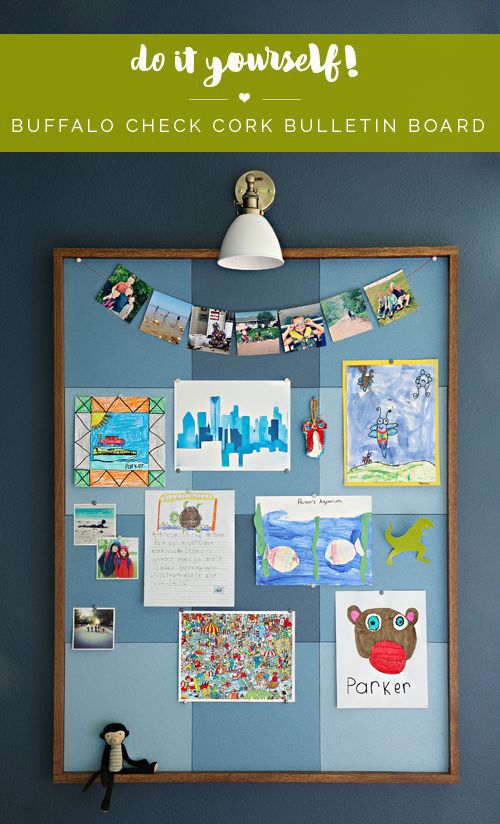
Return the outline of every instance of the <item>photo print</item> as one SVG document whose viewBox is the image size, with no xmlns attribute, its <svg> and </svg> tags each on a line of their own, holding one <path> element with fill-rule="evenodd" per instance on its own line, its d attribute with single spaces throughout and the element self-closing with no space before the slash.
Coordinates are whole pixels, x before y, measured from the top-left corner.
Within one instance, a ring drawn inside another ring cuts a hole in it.
<svg viewBox="0 0 500 824">
<path fill-rule="evenodd" d="M 96 554 L 96 580 L 139 580 L 139 541 L 137 537 L 130 538 L 118 536 L 110 538 L 102 538 L 98 540 Z"/>
<path fill-rule="evenodd" d="M 100 504 L 96 502 L 95 504 L 90 503 L 74 505 L 74 546 L 97 546 L 97 541 L 101 538 L 112 537 L 116 534 L 116 504 Z"/>
<path fill-rule="evenodd" d="M 187 302 L 155 290 L 152 294 L 140 326 L 140 331 L 175 345 L 179 344 L 190 317 L 191 309 L 191 304 Z"/>
<path fill-rule="evenodd" d="M 115 608 L 99 608 L 95 606 L 73 609 L 72 650 L 114 650 L 115 625 Z"/>
<path fill-rule="evenodd" d="M 239 356 L 280 354 L 280 327 L 277 310 L 260 310 L 252 312 L 239 312 L 235 313 L 237 353 Z"/>
<path fill-rule="evenodd" d="M 360 288 L 345 291 L 337 295 L 321 300 L 321 308 L 333 342 L 336 342 L 373 329 L 363 293 Z"/>
<path fill-rule="evenodd" d="M 104 285 L 96 295 L 97 302 L 126 322 L 131 323 L 141 308 L 150 296 L 154 289 L 122 265 L 118 264 Z"/>
<path fill-rule="evenodd" d="M 383 326 L 412 313 L 419 308 L 403 270 L 400 270 L 366 286 L 364 290 L 371 307 L 376 316 L 379 325 Z"/>
<path fill-rule="evenodd" d="M 290 352 L 326 346 L 325 323 L 320 304 L 316 303 L 293 308 L 280 310 L 279 317 L 284 348 L 286 352 Z"/>
<path fill-rule="evenodd" d="M 214 308 L 192 306 L 191 319 L 189 331 L 189 348 L 193 350 L 225 355 L 229 354 L 234 326 L 235 317 L 233 312 Z"/>
</svg>

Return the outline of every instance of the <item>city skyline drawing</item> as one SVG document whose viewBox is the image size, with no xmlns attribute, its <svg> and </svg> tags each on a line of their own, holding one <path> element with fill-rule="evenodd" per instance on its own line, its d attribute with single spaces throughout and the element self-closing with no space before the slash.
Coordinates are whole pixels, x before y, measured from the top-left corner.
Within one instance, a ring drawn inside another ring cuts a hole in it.
<svg viewBox="0 0 500 824">
<path fill-rule="evenodd" d="M 290 383 L 285 381 L 233 382 L 187 381 L 176 384 L 175 409 L 175 434 L 176 468 L 190 470 L 283 470 L 289 468 Z"/>
</svg>

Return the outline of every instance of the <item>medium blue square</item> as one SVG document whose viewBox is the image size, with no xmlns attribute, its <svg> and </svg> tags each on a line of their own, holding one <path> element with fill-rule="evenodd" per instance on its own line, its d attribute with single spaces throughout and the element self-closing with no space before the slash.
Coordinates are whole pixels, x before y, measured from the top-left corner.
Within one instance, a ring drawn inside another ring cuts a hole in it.
<svg viewBox="0 0 500 824">
<path fill-rule="evenodd" d="M 448 310 L 448 258 L 440 258 L 424 267 L 412 277 L 411 273 L 429 258 L 403 258 L 367 259 L 340 259 L 320 261 L 320 292 L 322 298 L 333 296 L 345 290 L 364 286 L 400 269 L 405 271 L 419 307 L 416 312 L 380 328 L 370 307 L 368 309 L 373 326 L 373 330 L 333 343 L 329 337 L 330 346 L 320 352 L 321 386 L 342 386 L 342 360 L 387 359 L 439 358 L 439 386 L 447 386 Z"/>
<path fill-rule="evenodd" d="M 273 310 L 309 304 L 319 300 L 319 260 L 287 260 L 282 268 L 269 271 L 229 271 L 218 266 L 216 261 L 199 260 L 192 262 L 192 286 L 193 304 L 236 311 Z M 279 355 L 237 357 L 236 343 L 233 338 L 230 355 L 193 352 L 193 379 L 251 380 L 256 379 L 271 380 L 289 377 L 295 387 L 313 387 L 319 385 L 320 350 L 314 349 L 285 354 L 282 347 Z"/>
<path fill-rule="evenodd" d="M 206 705 L 193 703 L 193 771 L 291 771 L 295 770 L 318 771 L 320 767 L 319 667 L 319 645 L 298 643 L 295 648 L 295 702 L 286 704 L 275 702 L 212 702 Z"/>
<path fill-rule="evenodd" d="M 317 492 L 320 480 L 320 459 L 312 459 L 307 456 L 305 448 L 305 440 L 302 430 L 303 423 L 310 415 L 309 403 L 311 398 L 318 395 L 318 389 L 296 389 L 292 383 L 291 398 L 291 424 L 290 428 L 291 460 L 291 472 L 193 472 L 192 484 L 194 489 L 234 489 L 236 494 L 236 514 L 255 514 L 255 496 L 260 495 L 302 495 Z M 186 473 L 180 472 L 177 478 L 182 478 Z"/>
<path fill-rule="evenodd" d="M 257 586 L 255 582 L 255 533 L 252 516 L 245 515 L 236 517 L 236 609 L 252 611 L 265 610 L 296 610 L 296 640 L 300 642 L 319 642 L 320 588 L 308 586 L 289 586 L 267 587 Z"/>
<path fill-rule="evenodd" d="M 320 643 L 321 734 L 321 771 L 386 771 L 447 772 L 449 768 L 448 727 L 448 644 L 428 643 L 428 683 L 429 704 L 427 709 L 391 709 L 386 711 L 378 709 L 337 709 L 336 704 L 336 644 Z"/>
<path fill-rule="evenodd" d="M 320 406 L 322 415 L 329 423 L 327 450 L 320 460 L 320 493 L 326 495 L 340 494 L 355 495 L 372 495 L 372 512 L 384 514 L 413 513 L 418 515 L 424 512 L 436 514 L 443 514 L 447 512 L 447 419 L 446 415 L 447 405 L 447 391 L 444 387 L 439 390 L 439 431 L 441 484 L 437 486 L 354 486 L 344 487 L 343 452 L 342 392 L 341 388 L 320 388 Z"/>
</svg>

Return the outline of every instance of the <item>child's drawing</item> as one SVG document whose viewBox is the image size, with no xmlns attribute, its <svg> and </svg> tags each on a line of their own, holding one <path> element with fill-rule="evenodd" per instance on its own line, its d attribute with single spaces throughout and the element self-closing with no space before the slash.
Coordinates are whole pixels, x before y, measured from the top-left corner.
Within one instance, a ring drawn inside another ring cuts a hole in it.
<svg viewBox="0 0 500 824">
<path fill-rule="evenodd" d="M 370 584 L 372 572 L 371 523 L 371 500 L 369 496 L 332 497 L 318 496 L 257 497 L 254 521 L 256 532 L 256 584 L 261 585 L 348 585 L 352 586 Z"/>
<path fill-rule="evenodd" d="M 92 396 L 75 396 L 74 474 L 74 486 L 156 487 L 164 485 L 165 463 L 165 398 L 148 397 Z"/>
<path fill-rule="evenodd" d="M 429 389 L 430 385 L 438 386 L 438 360 L 421 361 L 409 360 L 405 361 L 344 361 L 343 390 L 344 418 L 344 476 L 346 485 L 439 485 L 438 394 Z M 419 386 L 419 392 L 415 392 L 415 386 Z"/>
</svg>

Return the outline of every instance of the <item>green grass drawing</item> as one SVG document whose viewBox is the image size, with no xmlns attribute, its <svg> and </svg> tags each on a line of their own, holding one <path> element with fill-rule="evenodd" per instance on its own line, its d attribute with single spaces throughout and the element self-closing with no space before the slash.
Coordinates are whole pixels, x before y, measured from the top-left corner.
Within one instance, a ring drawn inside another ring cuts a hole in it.
<svg viewBox="0 0 500 824">
<path fill-rule="evenodd" d="M 257 552 L 262 559 L 261 566 L 262 573 L 265 577 L 269 577 L 269 567 L 267 555 L 267 542 L 265 536 L 261 508 L 260 504 L 258 503 L 254 517 L 254 524 L 256 531 L 257 539 L 256 544 Z"/>
<path fill-rule="evenodd" d="M 409 483 L 436 484 L 437 480 L 436 466 L 428 461 L 413 461 L 405 464 L 394 466 L 376 462 L 366 465 L 360 465 L 348 469 L 347 478 L 348 483 L 361 484 L 400 484 Z"/>
<path fill-rule="evenodd" d="M 311 550 L 313 557 L 314 561 L 313 572 L 313 576 L 315 580 L 319 580 L 319 574 L 318 559 L 316 550 L 317 544 L 319 538 L 320 530 L 320 517 L 316 516 L 314 520 L 315 522 L 315 530 L 311 546 Z"/>
</svg>

